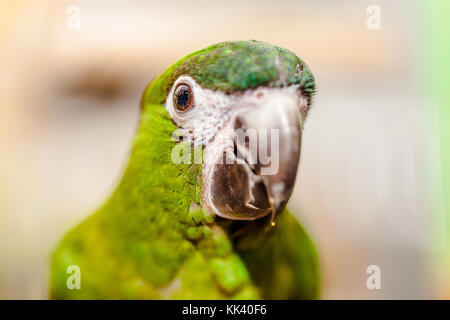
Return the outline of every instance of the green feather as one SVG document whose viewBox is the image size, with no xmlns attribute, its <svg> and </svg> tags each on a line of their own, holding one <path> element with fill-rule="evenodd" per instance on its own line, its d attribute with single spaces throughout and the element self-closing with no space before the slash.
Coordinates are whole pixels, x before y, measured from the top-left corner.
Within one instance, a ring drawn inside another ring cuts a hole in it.
<svg viewBox="0 0 450 320">
<path fill-rule="evenodd" d="M 148 104 L 163 103 L 171 87 L 178 77 L 182 75 L 188 75 L 192 77 L 203 87 L 230 93 L 236 91 L 240 91 L 261 86 L 278 87 L 295 84 L 300 84 L 300 89 L 305 91 L 306 96 L 310 97 L 314 94 L 315 86 L 314 76 L 306 64 L 292 52 L 280 47 L 260 41 L 232 41 L 215 44 L 190 54 L 170 67 L 154 81 L 150 84 L 143 96 L 143 108 Z"/>
</svg>

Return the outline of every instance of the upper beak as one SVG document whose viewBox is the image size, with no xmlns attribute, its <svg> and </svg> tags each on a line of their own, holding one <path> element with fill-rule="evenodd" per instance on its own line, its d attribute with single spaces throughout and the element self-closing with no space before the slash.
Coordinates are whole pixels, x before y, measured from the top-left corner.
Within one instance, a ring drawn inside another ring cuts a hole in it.
<svg viewBox="0 0 450 320">
<path fill-rule="evenodd" d="M 299 164 L 301 141 L 301 116 L 298 101 L 298 96 L 293 92 L 285 92 L 281 91 L 271 93 L 264 101 L 256 106 L 244 107 L 235 115 L 230 124 L 235 133 L 233 139 L 234 153 L 230 155 L 225 148 L 217 153 L 223 152 L 211 164 L 207 163 L 204 174 L 206 194 L 204 201 L 209 208 L 220 216 L 231 219 L 242 220 L 251 220 L 271 214 L 272 224 L 277 214 L 283 210 L 293 190 Z M 225 156 L 226 163 L 222 162 Z"/>
<path fill-rule="evenodd" d="M 270 96 L 266 102 L 259 107 L 238 114 L 235 121 L 235 129 L 242 128 L 245 132 L 252 129 L 258 131 L 258 143 L 246 143 L 245 139 L 236 139 L 236 146 L 240 154 L 245 156 L 245 160 L 252 170 L 260 176 L 265 186 L 271 213 L 271 222 L 273 223 L 276 217 L 284 208 L 292 193 L 296 178 L 299 163 L 301 146 L 301 116 L 298 104 L 298 100 L 295 94 L 278 93 Z"/>
</svg>

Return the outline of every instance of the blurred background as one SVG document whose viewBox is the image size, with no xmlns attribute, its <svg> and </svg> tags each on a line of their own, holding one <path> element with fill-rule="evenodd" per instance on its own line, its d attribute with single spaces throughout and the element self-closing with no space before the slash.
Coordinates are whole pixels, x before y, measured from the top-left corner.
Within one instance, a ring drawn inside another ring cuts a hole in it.
<svg viewBox="0 0 450 320">
<path fill-rule="evenodd" d="M 449 195 L 450 133 L 446 125 L 450 118 L 448 84 L 450 53 L 448 38 L 450 7 L 447 1 L 374 0 L 258 1 L 243 0 L 95 1 L 45 1 L 1 0 L 0 8 L 0 299 L 47 299 L 50 254 L 64 233 L 98 207 L 113 189 L 124 166 L 137 122 L 140 96 L 148 82 L 169 65 L 188 53 L 220 41 L 257 39 L 276 44 L 295 52 L 306 61 L 315 75 L 318 92 L 304 131 L 302 157 L 296 189 L 289 204 L 316 242 L 322 264 L 322 297 L 326 299 L 411 299 L 450 298 L 450 274 L 449 225 Z M 366 283 L 369 265 L 378 265 L 381 271 L 381 289 L 368 290 Z"/>
</svg>

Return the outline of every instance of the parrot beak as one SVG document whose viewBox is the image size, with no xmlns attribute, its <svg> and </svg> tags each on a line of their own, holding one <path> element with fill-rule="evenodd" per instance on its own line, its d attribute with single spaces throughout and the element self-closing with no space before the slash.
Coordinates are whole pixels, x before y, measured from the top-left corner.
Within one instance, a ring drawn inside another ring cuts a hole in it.
<svg viewBox="0 0 450 320">
<path fill-rule="evenodd" d="M 207 205 L 218 215 L 226 218 L 238 220 L 253 220 L 271 214 L 272 226 L 276 217 L 284 208 L 293 190 L 299 164 L 301 144 L 301 118 L 298 96 L 293 92 L 272 92 L 266 97 L 265 101 L 257 105 L 237 111 L 230 123 L 230 127 L 234 132 L 233 138 L 228 136 L 228 146 L 232 140 L 233 152 L 229 154 L 224 147 L 222 156 L 216 159 L 225 159 L 225 163 L 216 162 L 210 173 L 210 181 L 207 185 L 208 198 Z"/>
<path fill-rule="evenodd" d="M 247 162 L 251 169 L 261 177 L 266 190 L 271 213 L 271 222 L 273 223 L 275 218 L 284 208 L 292 192 L 296 178 L 300 155 L 301 141 L 301 116 L 295 95 L 278 94 L 270 97 L 268 101 L 261 106 L 240 114 L 236 117 L 234 129 L 255 130 L 259 133 L 257 143 L 246 143 L 244 139 L 237 139 L 236 146 L 239 154 L 244 155 Z M 264 159 L 264 150 L 268 150 Z"/>
</svg>

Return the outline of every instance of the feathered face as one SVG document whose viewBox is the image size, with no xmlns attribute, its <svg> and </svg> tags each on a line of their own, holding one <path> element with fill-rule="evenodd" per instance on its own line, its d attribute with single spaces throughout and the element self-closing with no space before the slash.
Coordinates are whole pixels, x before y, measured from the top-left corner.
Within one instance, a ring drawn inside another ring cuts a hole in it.
<svg viewBox="0 0 450 320">
<path fill-rule="evenodd" d="M 272 219 L 284 208 L 292 192 L 296 177 L 300 155 L 302 125 L 308 112 L 314 90 L 314 80 L 307 66 L 294 54 L 284 49 L 263 42 L 250 41 L 246 42 L 229 42 L 218 44 L 188 56 L 172 67 L 166 85 L 165 108 L 178 128 L 184 141 L 203 148 L 202 179 L 202 202 L 205 209 L 224 218 L 240 220 L 252 220 L 272 214 Z"/>
</svg>

